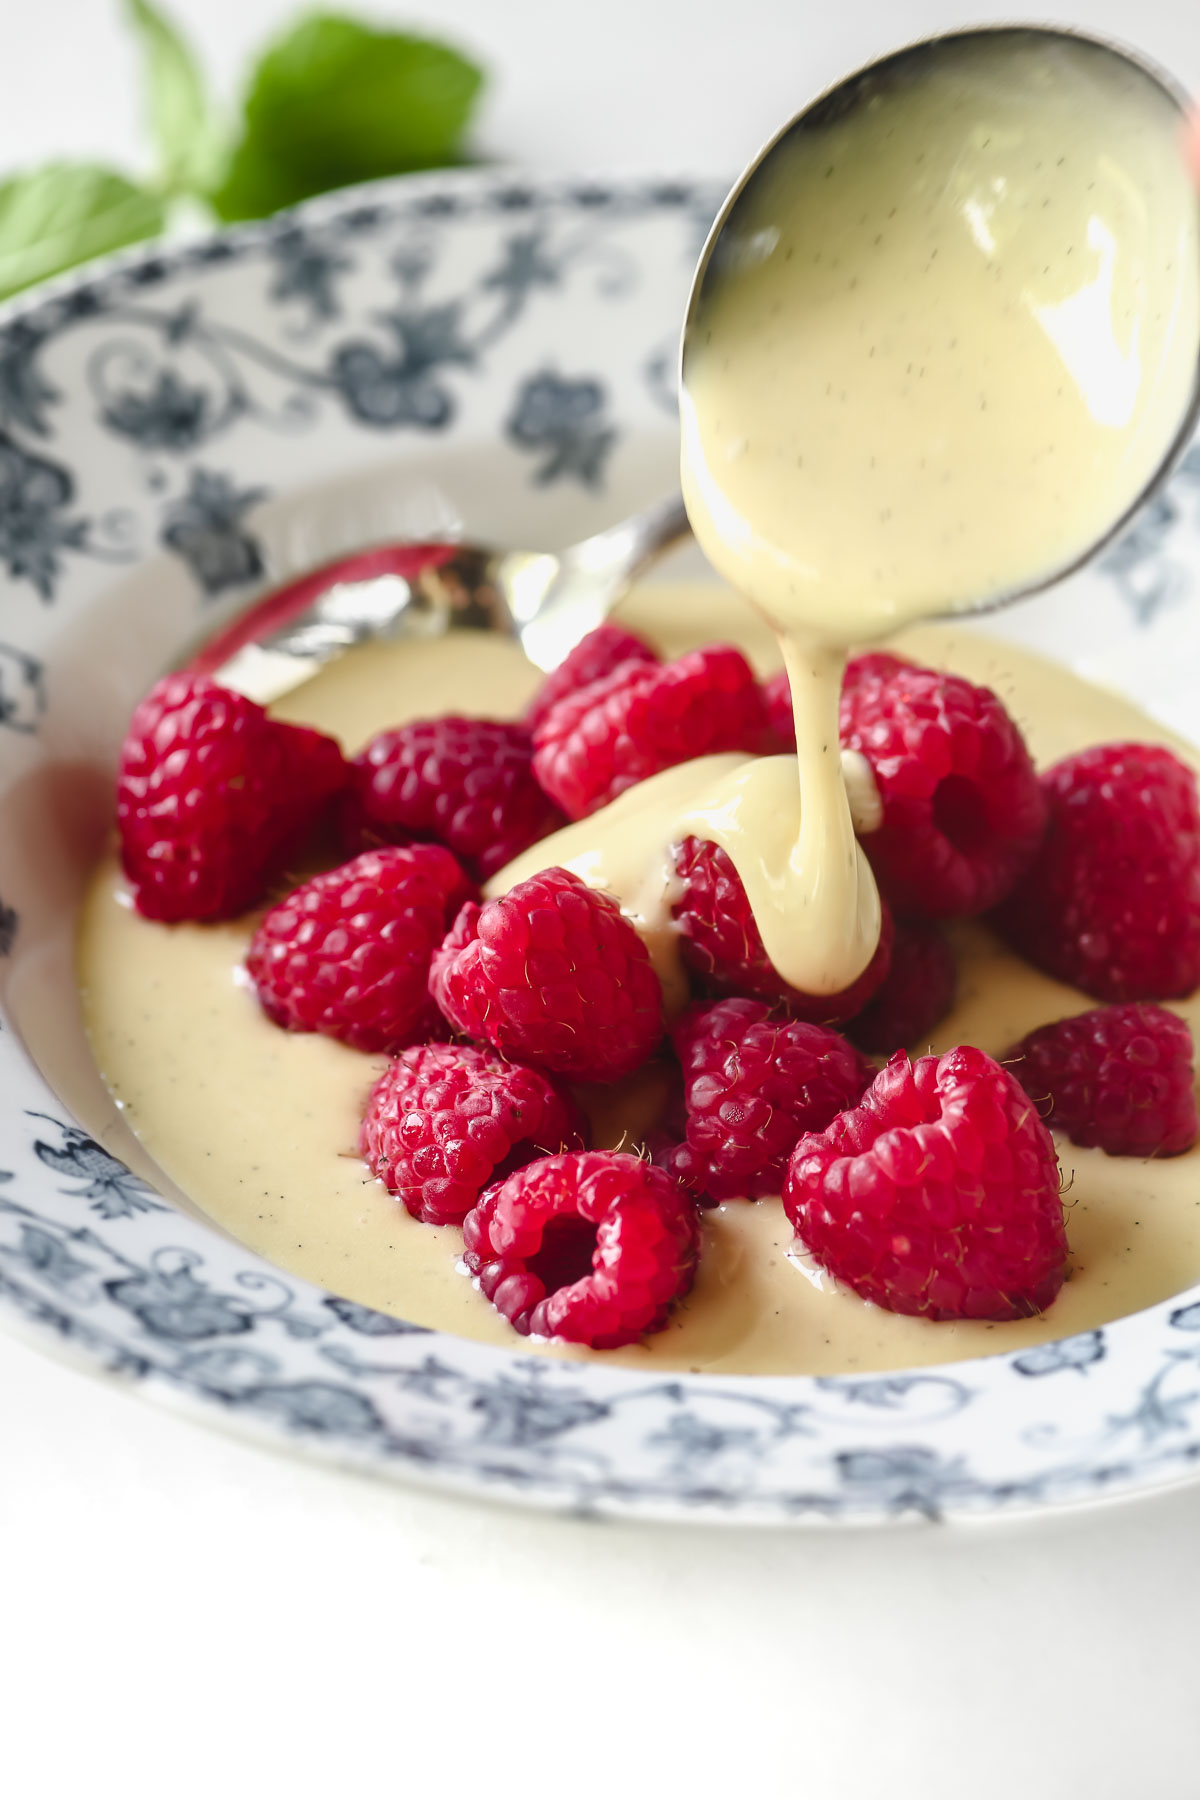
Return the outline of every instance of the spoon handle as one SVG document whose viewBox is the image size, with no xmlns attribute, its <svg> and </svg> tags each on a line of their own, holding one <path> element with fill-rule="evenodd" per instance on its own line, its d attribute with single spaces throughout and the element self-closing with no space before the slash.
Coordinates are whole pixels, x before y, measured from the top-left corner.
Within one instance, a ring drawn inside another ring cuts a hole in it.
<svg viewBox="0 0 1200 1800">
<path fill-rule="evenodd" d="M 192 674 L 215 675 L 245 646 L 269 644 L 282 650 L 314 619 L 322 619 L 328 612 L 327 598 L 332 591 L 391 577 L 410 583 L 426 568 L 449 560 L 458 550 L 455 544 L 416 544 L 407 542 L 380 546 L 357 552 L 315 569 L 268 593 L 192 652 L 185 665 Z"/>
<path fill-rule="evenodd" d="M 631 582 L 661 553 L 689 534 L 690 527 L 682 495 L 677 493 L 665 497 L 642 511 L 573 546 L 562 557 L 564 569 L 610 570 L 613 576 Z"/>
<path fill-rule="evenodd" d="M 544 583 L 538 584 L 535 569 L 521 570 L 518 558 L 502 558 L 497 569 L 497 585 L 505 592 L 526 656 L 545 672 L 555 668 L 586 634 L 601 624 L 628 588 L 656 558 L 691 532 L 681 493 L 675 493 L 564 551 Z M 530 598 L 522 604 L 523 586 Z"/>
<path fill-rule="evenodd" d="M 194 674 L 206 674 L 264 704 L 279 698 L 337 656 L 365 641 L 399 636 L 432 637 L 453 630 L 489 631 L 519 638 L 528 656 L 545 671 L 557 665 L 583 636 L 601 622 L 647 564 L 690 530 L 681 497 L 675 494 L 557 555 L 521 552 L 496 553 L 470 544 L 396 544 L 360 552 L 307 574 L 268 595 L 191 654 L 186 666 Z"/>
</svg>

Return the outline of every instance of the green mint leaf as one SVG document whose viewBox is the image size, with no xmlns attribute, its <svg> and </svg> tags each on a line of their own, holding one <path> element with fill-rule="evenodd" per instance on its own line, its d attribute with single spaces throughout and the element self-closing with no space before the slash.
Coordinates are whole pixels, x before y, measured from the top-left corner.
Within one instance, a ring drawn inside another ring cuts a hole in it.
<svg viewBox="0 0 1200 1800">
<path fill-rule="evenodd" d="M 114 171 L 88 164 L 53 163 L 0 182 L 0 298 L 96 256 L 141 241 L 162 231 L 164 220 L 164 202 Z"/>
<path fill-rule="evenodd" d="M 129 19 L 140 37 L 143 53 L 148 121 L 159 164 L 159 183 L 166 193 L 204 193 L 211 187 L 219 170 L 222 148 L 209 108 L 202 73 L 193 53 L 168 17 L 147 0 L 128 0 Z"/>
<path fill-rule="evenodd" d="M 245 130 L 212 203 L 226 221 L 259 217 L 320 192 L 381 176 L 452 164 L 461 160 L 461 141 L 484 77 L 480 69 L 448 46 L 414 36 L 374 29 L 347 18 L 317 13 L 305 19 L 267 49 L 253 75 L 245 109 Z"/>
</svg>

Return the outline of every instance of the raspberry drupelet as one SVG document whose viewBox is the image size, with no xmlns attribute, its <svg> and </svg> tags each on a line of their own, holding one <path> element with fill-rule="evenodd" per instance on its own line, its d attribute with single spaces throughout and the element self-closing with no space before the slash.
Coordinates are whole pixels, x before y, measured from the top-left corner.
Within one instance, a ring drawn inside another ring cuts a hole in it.
<svg viewBox="0 0 1200 1800">
<path fill-rule="evenodd" d="M 506 1177 L 540 1156 L 585 1148 L 587 1123 L 572 1097 L 552 1076 L 502 1059 L 496 1052 L 465 1044 L 427 1044 L 406 1049 L 391 1063 L 370 1094 L 362 1125 L 359 1149 L 370 1170 L 415 1218 L 432 1225 L 460 1224 L 489 1183 Z"/>
<path fill-rule="evenodd" d="M 1020 732 L 995 693 L 956 676 L 876 657 L 866 658 L 842 691 L 840 723 L 842 747 L 859 751 L 870 764 L 882 805 L 882 823 L 861 841 L 882 889 L 898 913 L 942 918 L 980 914 L 998 904 L 1033 861 L 1045 829 L 1048 806 Z"/>
<path fill-rule="evenodd" d="M 789 1156 L 802 1135 L 823 1129 L 840 1112 L 856 1103 L 875 1076 L 875 1068 L 838 1034 L 820 1025 L 787 1019 L 763 1001 L 734 999 L 692 1007 L 677 1023 L 672 1034 L 683 1072 L 687 1155 L 672 1150 L 655 1158 L 691 1190 L 717 1202 L 779 1193 Z"/>
<path fill-rule="evenodd" d="M 996 923 L 1011 943 L 1034 964 L 1098 999 L 1117 1002 L 1182 998 L 1200 985 L 1200 812 L 1195 774 L 1168 749 L 1155 745 L 1120 743 L 1094 747 L 1057 763 L 1041 777 L 1051 820 L 1035 863 L 998 913 Z"/>
<path fill-rule="evenodd" d="M 662 991 L 645 945 L 612 897 L 593 890 L 566 869 L 550 868 L 481 907 L 467 905 L 431 963 L 430 989 L 445 1017 L 458 1032 L 490 1044 L 506 1056 L 582 1081 L 608 1082 L 630 1074 L 649 1058 L 663 1036 Z"/>
<path fill-rule="evenodd" d="M 961 1047 L 940 1058 L 895 1055 L 856 1107 L 839 1115 L 824 1132 L 801 1139 L 791 1157 L 783 1193 L 784 1207 L 798 1235 L 817 1263 L 863 1298 L 889 1310 L 940 1319 L 1012 1320 L 1045 1311 L 1060 1290 L 1068 1257 L 1054 1144 L 1030 1098 L 1008 1072 L 977 1048 Z"/>
<path fill-rule="evenodd" d="M 162 921 L 231 919 L 260 901 L 345 785 L 348 770 L 336 741 L 315 731 L 272 720 L 261 706 L 203 676 L 176 673 L 160 680 L 135 709 L 122 748 L 117 775 L 117 816 L 123 865 L 141 915 Z"/>
<path fill-rule="evenodd" d="M 367 1053 L 390 1052 L 444 1032 L 444 1025 L 428 991 L 430 963 L 450 921 L 475 892 L 453 855 L 438 845 L 416 845 L 367 851 L 345 865 L 319 875 L 294 890 L 267 912 L 252 940 L 245 963 L 264 1010 L 274 1022 L 289 1030 L 322 1033 Z"/>
<path fill-rule="evenodd" d="M 693 651 L 668 664 L 626 661 L 601 679 L 566 696 L 543 717 L 535 734 L 534 770 L 544 789 L 571 819 L 584 818 L 641 781 L 685 761 L 720 752 L 758 753 L 768 745 L 769 727 L 761 691 L 747 660 L 734 648 L 718 646 Z"/>
<path fill-rule="evenodd" d="M 707 840 L 689 837 L 673 850 L 677 887 L 671 906 L 684 961 L 706 991 L 715 994 L 759 998 L 780 1003 L 791 1017 L 836 1026 L 860 1013 L 885 978 L 892 956 L 893 922 L 888 905 L 883 901 L 880 941 L 869 965 L 851 986 L 834 995 L 809 995 L 789 985 L 769 960 L 740 877 L 725 850 Z"/>
<path fill-rule="evenodd" d="M 663 1327 L 671 1305 L 692 1287 L 699 1251 L 699 1223 L 694 1203 L 674 1179 L 641 1159 L 626 1153 L 597 1151 L 544 1157 L 489 1188 L 464 1222 L 464 1260 L 483 1292 L 519 1333 L 559 1338 L 601 1349 L 619 1348 Z"/>
<path fill-rule="evenodd" d="M 448 715 L 414 722 L 376 735 L 351 765 L 350 786 L 343 807 L 343 831 L 348 849 L 358 849 L 382 842 L 436 841 L 454 852 L 474 879 L 482 882 L 539 839 L 560 827 L 566 821 L 534 777 L 532 738 L 525 724 Z"/>
<path fill-rule="evenodd" d="M 1094 1009 L 1033 1030 L 1007 1053 L 1003 1061 L 1038 1106 L 1044 1122 L 1081 1147 L 1098 1147 L 1111 1155 L 1145 1157 L 1178 1155 L 1192 1147 L 1199 1133 L 1194 1078 L 1194 1048 L 1190 1026 L 1176 1015 L 1154 1003 L 1135 1003 Z"/>
</svg>

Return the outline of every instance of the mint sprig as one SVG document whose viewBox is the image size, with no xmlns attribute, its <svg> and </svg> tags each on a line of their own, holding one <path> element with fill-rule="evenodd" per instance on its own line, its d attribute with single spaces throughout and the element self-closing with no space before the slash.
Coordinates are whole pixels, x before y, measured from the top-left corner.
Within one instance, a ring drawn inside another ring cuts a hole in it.
<svg viewBox="0 0 1200 1800">
<path fill-rule="evenodd" d="M 460 162 L 462 138 L 483 80 L 481 69 L 442 43 L 406 34 L 374 29 L 350 19 L 314 13 L 270 46 L 254 70 L 245 104 L 245 125 L 224 179 L 212 198 L 219 215 L 226 220 L 255 218 L 324 191 L 381 176 Z"/>
<path fill-rule="evenodd" d="M 140 42 L 143 59 L 146 115 L 157 163 L 156 185 L 168 195 L 205 193 L 217 180 L 225 154 L 223 135 L 210 110 L 203 73 L 189 45 L 166 15 L 147 0 L 127 0 L 127 14 Z"/>
<path fill-rule="evenodd" d="M 165 209 L 162 199 L 113 170 L 82 163 L 56 162 L 0 182 L 0 299 L 97 256 L 157 235 L 164 227 Z"/>
<path fill-rule="evenodd" d="M 139 242 L 164 230 L 171 202 L 183 197 L 204 203 L 225 221 L 259 218 L 321 192 L 373 178 L 462 163 L 465 139 L 484 78 L 481 69 L 458 51 L 437 41 L 325 13 L 309 14 L 267 47 L 250 74 L 240 128 L 223 127 L 210 102 L 203 72 L 186 42 L 167 15 L 150 0 L 125 0 L 126 15 L 141 44 L 147 120 L 156 164 L 151 177 L 140 181 L 101 165 L 60 161 L 0 181 L 0 298 L 109 251 Z"/>
</svg>

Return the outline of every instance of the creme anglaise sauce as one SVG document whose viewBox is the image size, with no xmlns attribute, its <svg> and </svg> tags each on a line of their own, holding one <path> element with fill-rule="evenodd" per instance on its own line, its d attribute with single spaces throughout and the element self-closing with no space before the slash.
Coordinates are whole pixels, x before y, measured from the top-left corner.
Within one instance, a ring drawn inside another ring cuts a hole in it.
<svg viewBox="0 0 1200 1800">
<path fill-rule="evenodd" d="M 134 913 L 114 859 L 95 875 L 80 927 L 80 976 L 88 1027 L 100 1069 L 145 1149 L 214 1222 L 273 1263 L 386 1313 L 510 1348 L 517 1337 L 457 1268 L 460 1232 L 417 1224 L 368 1174 L 355 1152 L 361 1108 L 383 1063 L 320 1037 L 283 1033 L 266 1021 L 238 973 L 255 919 L 219 926 L 150 924 Z M 1200 1279 L 1200 1152 L 1162 1163 L 1111 1158 L 1062 1143 L 1072 1275 L 1047 1315 L 1015 1324 L 933 1323 L 881 1311 L 838 1289 L 797 1255 L 779 1202 L 731 1203 L 706 1215 L 698 1282 L 659 1335 L 604 1359 L 638 1367 L 756 1373 L 856 1371 L 927 1364 L 1027 1345 L 1076 1332 L 1153 1303 Z M 383 726 L 445 710 L 518 713 L 537 679 L 513 647 L 497 641 L 459 641 L 358 651 L 279 704 L 278 713 L 339 734 L 350 752 Z M 994 686 L 1014 713 L 1042 764 L 1087 744 L 1124 737 L 1168 741 L 1194 765 L 1199 758 L 1123 701 L 1029 655 L 970 633 L 940 627 L 905 635 L 901 649 Z M 1024 965 L 977 925 L 952 932 L 961 967 L 960 1003 L 920 1052 L 971 1042 L 998 1053 L 1029 1028 L 1091 1002 Z M 693 643 L 734 636 L 766 667 L 774 657 L 770 634 L 715 587 L 686 594 L 649 587 L 622 611 L 673 655 Z M 652 1123 L 663 1092 L 653 1081 L 596 1095 L 597 1142 L 633 1142 Z M 593 1354 L 519 1339 L 529 1351 L 568 1356 Z M 1200 1001 L 1176 1007 L 1200 1032 Z"/>
</svg>

